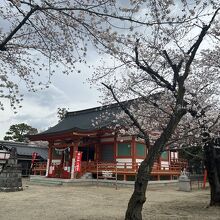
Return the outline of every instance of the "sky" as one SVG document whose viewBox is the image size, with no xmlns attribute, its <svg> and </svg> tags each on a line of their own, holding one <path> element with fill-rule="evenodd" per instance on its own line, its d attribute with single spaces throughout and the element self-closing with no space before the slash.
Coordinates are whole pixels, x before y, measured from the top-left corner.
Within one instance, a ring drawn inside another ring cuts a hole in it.
<svg viewBox="0 0 220 220">
<path fill-rule="evenodd" d="M 24 100 L 21 104 L 23 108 L 15 110 L 19 113 L 15 114 L 8 101 L 2 100 L 4 104 L 4 111 L 0 110 L 0 140 L 2 140 L 11 125 L 21 123 L 25 123 L 33 127 L 38 129 L 39 132 L 46 130 L 50 127 L 56 125 L 58 121 L 57 112 L 58 108 L 65 108 L 69 111 L 73 111 L 100 106 L 101 104 L 101 95 L 94 86 L 92 88 L 86 79 L 92 76 L 94 69 L 90 69 L 82 63 L 77 65 L 77 69 L 81 69 L 81 73 L 74 73 L 70 75 L 66 75 L 62 74 L 62 68 L 58 68 L 52 78 L 50 87 L 48 89 L 40 90 L 34 93 L 32 92 L 28 92 L 27 89 L 21 86 L 19 88 L 24 96 Z M 95 48 L 88 48 L 87 61 L 86 59 L 87 64 L 96 66 L 100 59 Z M 8 22 L 0 16 L 0 34 L 3 30 L 6 34 L 10 29 L 10 23 Z M 48 73 L 41 72 L 42 77 L 48 75 Z M 5 5 L 7 1 L 3 1 Z"/>
<path fill-rule="evenodd" d="M 40 90 L 34 93 L 33 92 L 29 92 L 24 87 L 22 90 L 22 94 L 24 95 L 24 99 L 22 103 L 22 108 L 18 109 L 18 113 L 14 114 L 12 109 L 10 107 L 9 103 L 6 103 L 4 111 L 0 111 L 0 140 L 2 140 L 11 125 L 21 123 L 25 123 L 37 129 L 41 132 L 52 126 L 56 125 L 58 121 L 57 112 L 58 107 L 62 108 L 66 108 L 70 111 L 80 110 L 92 107 L 100 106 L 101 97 L 100 97 L 101 93 L 94 87 L 92 88 L 86 79 L 89 78 L 94 70 L 88 68 L 83 64 L 81 64 L 80 68 L 82 72 L 80 73 L 74 73 L 70 75 L 64 75 L 57 69 L 56 73 L 52 78 L 52 83 L 48 89 Z M 95 52 L 91 52 L 88 56 L 88 62 L 95 65 L 99 58 L 97 56 Z"/>
<path fill-rule="evenodd" d="M 4 104 L 5 110 L 3 111 L 0 110 L 0 140 L 3 138 L 11 125 L 21 123 L 25 123 L 35 128 L 40 132 L 45 130 L 52 126 L 56 125 L 58 121 L 57 112 L 58 107 L 65 108 L 69 111 L 73 111 L 80 110 L 102 105 L 99 103 L 103 100 L 99 97 L 103 94 L 96 90 L 95 85 L 90 89 L 90 84 L 85 80 L 91 76 L 94 69 L 90 69 L 85 66 L 85 64 L 81 63 L 78 69 L 80 69 L 82 73 L 74 73 L 70 75 L 65 75 L 61 73 L 62 69 L 57 68 L 56 72 L 51 80 L 52 83 L 49 88 L 44 90 L 40 90 L 34 93 L 33 92 L 29 92 L 23 87 L 21 92 L 24 96 L 24 100 L 22 103 L 22 108 L 18 109 L 18 113 L 16 115 L 10 107 L 9 103 Z M 87 61 L 88 65 L 92 65 L 97 66 L 99 58 L 97 54 L 94 50 L 94 48 L 90 48 L 90 51 L 88 51 Z M 8 27 L 8 23 L 3 23 L 4 20 L 0 20 L 1 28 L 7 31 Z M 43 75 L 47 74 L 42 72 L 42 76 Z"/>
<path fill-rule="evenodd" d="M 11 125 L 21 123 L 25 123 L 35 128 L 40 132 L 45 130 L 52 126 L 56 125 L 58 121 L 57 113 L 58 107 L 65 108 L 69 111 L 74 111 L 102 105 L 100 103 L 100 94 L 94 87 L 90 89 L 90 85 L 86 79 L 89 78 L 94 70 L 87 67 L 83 64 L 79 64 L 79 67 L 82 73 L 74 73 L 69 75 L 65 75 L 61 73 L 62 69 L 57 68 L 55 73 L 51 80 L 52 83 L 48 89 L 40 90 L 34 93 L 29 91 L 24 87 L 20 86 L 21 92 L 24 96 L 24 100 L 21 104 L 22 108 L 15 110 L 19 113 L 15 114 L 11 108 L 8 100 L 3 100 L 5 111 L 0 110 L 0 140 L 2 140 Z M 88 52 L 87 61 L 88 65 L 96 65 L 99 59 L 97 54 L 94 48 L 90 48 L 90 51 Z M 0 17 L 1 30 L 8 31 L 10 26 L 8 22 Z M 49 74 L 47 73 L 41 72 L 42 77 Z M 4 4 L 5 2 L 0 3 Z"/>
</svg>

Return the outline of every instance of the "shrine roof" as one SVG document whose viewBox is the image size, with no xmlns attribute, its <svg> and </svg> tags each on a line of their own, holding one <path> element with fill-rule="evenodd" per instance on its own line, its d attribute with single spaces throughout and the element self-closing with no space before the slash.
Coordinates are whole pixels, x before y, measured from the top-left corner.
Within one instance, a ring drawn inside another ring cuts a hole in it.
<svg viewBox="0 0 220 220">
<path fill-rule="evenodd" d="M 31 139 L 36 139 L 36 137 L 42 137 L 65 133 L 70 132 L 92 132 L 109 128 L 112 125 L 119 122 L 120 121 L 116 120 L 116 115 L 122 111 L 119 105 L 120 104 L 114 103 L 116 104 L 107 105 L 88 109 L 77 111 L 69 112 L 65 115 L 64 119 L 59 122 L 59 123 L 45 131 L 36 135 L 32 135 L 28 137 Z M 125 101 L 127 102 L 123 102 L 123 104 L 127 105 L 131 102 L 129 101 Z"/>
</svg>

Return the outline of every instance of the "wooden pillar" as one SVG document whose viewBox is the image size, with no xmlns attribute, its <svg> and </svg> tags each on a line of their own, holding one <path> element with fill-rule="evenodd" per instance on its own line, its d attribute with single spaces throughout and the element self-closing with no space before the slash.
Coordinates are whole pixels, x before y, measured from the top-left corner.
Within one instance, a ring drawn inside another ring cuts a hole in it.
<svg viewBox="0 0 220 220">
<path fill-rule="evenodd" d="M 74 169 L 75 163 L 76 150 L 77 152 L 78 150 L 79 141 L 75 142 L 74 143 L 72 153 L 72 157 L 71 155 L 72 159 L 72 163 L 70 164 L 72 164 L 71 169 L 71 179 L 74 179 L 75 177 Z"/>
<path fill-rule="evenodd" d="M 136 146 L 135 138 L 136 137 L 132 136 L 131 144 L 131 148 L 132 160 L 132 169 L 135 169 L 136 165 L 136 148 L 135 150 Z"/>
<path fill-rule="evenodd" d="M 171 163 L 171 152 L 172 151 L 168 150 L 168 165 L 172 164 Z"/>
<path fill-rule="evenodd" d="M 48 147 L 48 157 L 47 162 L 46 173 L 46 177 L 48 177 L 49 171 L 52 161 L 52 148 L 53 142 L 49 142 Z"/>
<path fill-rule="evenodd" d="M 117 149 L 117 134 L 115 134 L 114 139 L 114 159 L 116 163 L 117 161 L 116 162 Z"/>
<path fill-rule="evenodd" d="M 127 181 L 127 175 L 126 174 L 122 175 L 124 176 L 124 181 Z"/>
<path fill-rule="evenodd" d="M 74 149 L 73 150 L 74 146 L 72 144 L 70 147 L 70 151 L 69 162 L 69 166 L 72 167 L 73 151 Z"/>
<path fill-rule="evenodd" d="M 62 151 L 61 159 L 60 166 L 63 170 L 64 164 L 64 151 Z"/>
<path fill-rule="evenodd" d="M 71 171 L 72 167 L 73 153 L 73 144 L 72 146 L 71 144 L 70 149 L 69 155 L 70 153 L 69 158 L 68 166 L 70 171 L 69 178 L 71 178 L 72 169 Z"/>
<path fill-rule="evenodd" d="M 161 155 L 160 155 L 157 161 L 158 165 L 157 167 L 159 167 L 156 169 L 161 170 L 162 168 L 161 162 L 162 160 Z"/>
<path fill-rule="evenodd" d="M 100 143 L 95 143 L 95 149 L 94 158 L 94 162 L 98 162 L 99 160 L 99 155 Z"/>
<path fill-rule="evenodd" d="M 86 147 L 86 155 L 87 153 L 86 157 L 87 163 L 88 165 L 89 157 L 89 151 L 90 145 L 86 146 L 88 145 L 84 146 Z"/>
</svg>

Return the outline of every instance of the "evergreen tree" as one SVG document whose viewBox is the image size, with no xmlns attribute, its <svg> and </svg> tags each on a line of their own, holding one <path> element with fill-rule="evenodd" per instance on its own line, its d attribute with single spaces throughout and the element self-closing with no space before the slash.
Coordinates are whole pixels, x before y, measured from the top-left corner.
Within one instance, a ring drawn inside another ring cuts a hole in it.
<svg viewBox="0 0 220 220">
<path fill-rule="evenodd" d="M 11 125 L 4 138 L 4 140 L 11 140 L 20 142 L 24 142 L 26 139 L 26 135 L 38 134 L 38 130 L 37 129 L 30 126 L 24 123 L 20 123 L 20 124 Z"/>
</svg>

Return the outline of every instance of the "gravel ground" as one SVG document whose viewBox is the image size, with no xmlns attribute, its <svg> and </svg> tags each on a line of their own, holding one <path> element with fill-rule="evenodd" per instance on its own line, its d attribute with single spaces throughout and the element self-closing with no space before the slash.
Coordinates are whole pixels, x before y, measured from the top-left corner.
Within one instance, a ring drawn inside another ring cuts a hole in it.
<svg viewBox="0 0 220 220">
<path fill-rule="evenodd" d="M 66 187 L 62 186 L 48 186 L 30 185 L 28 181 L 25 180 L 23 184 L 24 191 L 7 193 L 1 192 L 0 195 L 0 219 L 3 220 L 73 220 L 108 220 L 113 219 L 122 220 L 126 209 L 127 203 L 132 192 L 132 188 L 120 188 L 116 191 L 113 187 L 79 186 L 71 186 Z M 147 193 L 147 201 L 144 206 L 143 211 L 143 219 L 162 220 L 170 220 L 183 219 L 196 220 L 206 219 L 215 220 L 220 219 L 220 208 L 216 207 L 206 208 L 209 201 L 209 190 L 202 190 L 195 189 L 191 192 L 179 192 L 176 187 L 171 187 L 165 186 L 161 187 L 150 186 Z"/>
</svg>

